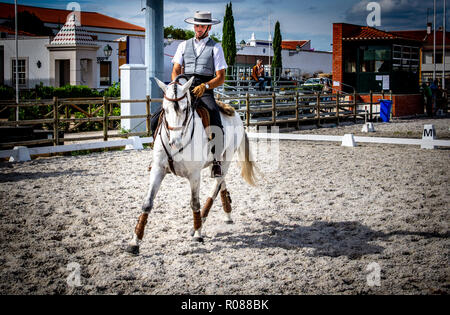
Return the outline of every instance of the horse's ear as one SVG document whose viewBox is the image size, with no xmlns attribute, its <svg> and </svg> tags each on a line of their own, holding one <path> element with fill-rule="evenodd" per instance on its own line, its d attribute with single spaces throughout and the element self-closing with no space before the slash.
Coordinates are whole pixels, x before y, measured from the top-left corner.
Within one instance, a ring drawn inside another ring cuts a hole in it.
<svg viewBox="0 0 450 315">
<path fill-rule="evenodd" d="M 182 89 L 183 93 L 187 93 L 193 82 L 195 78 L 193 75 L 190 80 L 185 83 L 182 87 Z"/>
<path fill-rule="evenodd" d="M 166 93 L 167 87 L 166 85 L 157 78 L 155 76 L 155 80 L 158 85 L 163 91 L 165 93 Z"/>
</svg>

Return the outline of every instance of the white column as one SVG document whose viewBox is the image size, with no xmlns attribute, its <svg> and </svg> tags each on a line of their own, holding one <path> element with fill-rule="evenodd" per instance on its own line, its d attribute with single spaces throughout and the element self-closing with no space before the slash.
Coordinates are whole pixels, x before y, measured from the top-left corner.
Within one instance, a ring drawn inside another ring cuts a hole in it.
<svg viewBox="0 0 450 315">
<path fill-rule="evenodd" d="M 125 64 L 120 67 L 121 73 L 121 100 L 127 100 L 146 99 L 146 66 L 141 64 Z M 146 132 L 146 118 L 140 118 L 138 119 L 121 119 L 121 128 L 131 132 Z M 134 115 L 146 115 L 146 109 L 145 102 L 140 103 L 121 103 L 121 116 Z"/>
</svg>

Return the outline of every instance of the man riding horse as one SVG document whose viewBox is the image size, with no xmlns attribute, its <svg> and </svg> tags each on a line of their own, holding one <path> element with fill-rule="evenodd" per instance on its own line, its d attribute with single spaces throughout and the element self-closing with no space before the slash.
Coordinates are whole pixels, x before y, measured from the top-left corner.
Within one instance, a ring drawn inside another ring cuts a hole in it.
<svg viewBox="0 0 450 315">
<path fill-rule="evenodd" d="M 209 32 L 213 25 L 220 23 L 218 19 L 211 19 L 211 12 L 203 12 L 197 11 L 193 18 L 186 19 L 185 22 L 194 25 L 195 37 L 180 43 L 175 55 L 172 60 L 173 66 L 171 78 L 174 81 L 179 75 L 184 74 L 189 80 L 193 75 L 195 78 L 191 88 L 191 92 L 197 105 L 203 106 L 208 109 L 210 116 L 210 125 L 215 126 L 214 131 L 221 130 L 222 136 L 218 138 L 223 140 L 223 127 L 218 106 L 214 98 L 214 94 L 213 89 L 223 84 L 225 79 L 225 70 L 227 66 L 221 45 L 209 37 Z M 214 154 L 214 158 L 211 177 L 222 177 L 221 160 L 221 156 L 223 145 L 221 140 L 215 142 L 212 150 Z M 158 125 L 159 112 L 152 118 L 152 130 L 154 131 Z"/>
</svg>

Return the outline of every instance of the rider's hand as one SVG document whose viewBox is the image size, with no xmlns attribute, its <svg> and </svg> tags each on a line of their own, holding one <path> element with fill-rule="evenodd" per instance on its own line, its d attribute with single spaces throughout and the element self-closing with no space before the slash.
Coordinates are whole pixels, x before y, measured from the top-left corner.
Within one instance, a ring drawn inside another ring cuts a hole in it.
<svg viewBox="0 0 450 315">
<path fill-rule="evenodd" d="M 193 94 L 198 98 L 202 97 L 205 91 L 206 91 L 206 87 L 204 83 L 203 83 L 199 85 L 193 89 Z"/>
</svg>

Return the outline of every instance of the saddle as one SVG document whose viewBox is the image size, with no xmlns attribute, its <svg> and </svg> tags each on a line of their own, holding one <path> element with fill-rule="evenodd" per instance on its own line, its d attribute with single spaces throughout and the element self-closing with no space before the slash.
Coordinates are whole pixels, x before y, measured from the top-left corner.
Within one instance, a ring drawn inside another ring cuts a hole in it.
<svg viewBox="0 0 450 315">
<path fill-rule="evenodd" d="M 207 129 L 210 125 L 210 115 L 208 109 L 202 106 L 197 106 L 196 109 L 197 114 L 198 114 L 201 119 L 204 129 Z M 220 101 L 216 101 L 220 111 L 221 112 L 225 115 L 231 117 L 235 115 L 235 109 L 231 106 L 227 104 Z M 158 125 L 157 129 L 155 133 L 156 134 L 162 121 L 161 120 L 162 116 L 161 113 L 158 119 Z M 211 135 L 208 135 L 210 139 L 211 139 Z"/>
<path fill-rule="evenodd" d="M 208 109 L 202 106 L 197 106 L 196 109 L 197 114 L 198 114 L 201 119 L 203 126 L 206 131 L 209 126 L 210 126 L 210 115 Z M 235 109 L 231 106 L 220 101 L 216 101 L 220 111 L 221 112 L 225 115 L 231 117 L 235 115 Z M 162 113 L 161 113 L 158 118 L 158 123 L 155 131 L 154 134 L 157 134 L 161 125 L 162 121 Z M 209 132 L 208 135 L 208 139 L 212 141 L 212 136 Z M 149 166 L 148 170 L 150 171 L 151 170 L 151 166 Z"/>
</svg>

